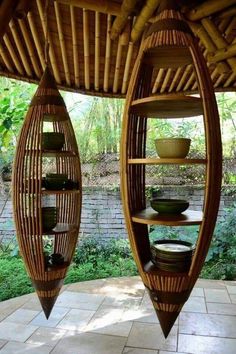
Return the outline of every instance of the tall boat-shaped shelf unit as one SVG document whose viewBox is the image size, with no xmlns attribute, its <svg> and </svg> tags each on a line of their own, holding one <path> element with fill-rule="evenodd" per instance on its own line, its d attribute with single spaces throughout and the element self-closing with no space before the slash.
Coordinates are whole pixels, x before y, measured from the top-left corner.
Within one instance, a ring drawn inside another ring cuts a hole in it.
<svg viewBox="0 0 236 354">
<path fill-rule="evenodd" d="M 13 194 L 14 214 L 19 247 L 28 273 L 35 288 L 45 314 L 48 319 L 61 288 L 76 247 L 79 231 L 81 208 L 81 175 L 79 154 L 73 128 L 62 97 L 59 92 L 48 68 L 46 68 L 38 88 L 32 100 L 21 130 L 15 157 L 13 176 Z M 44 188 L 45 181 L 43 176 L 46 161 L 54 170 L 52 175 L 67 176 L 70 183 L 70 188 L 57 188 L 57 184 L 62 182 L 57 180 L 54 189 L 52 183 L 50 188 Z M 45 127 L 55 133 L 60 133 L 64 138 L 64 143 L 61 149 L 47 149 L 48 145 L 43 142 Z M 48 257 L 45 253 L 45 245 L 50 241 L 51 252 L 56 258 L 60 257 L 60 262 L 52 263 L 48 262 Z M 55 222 L 55 227 L 50 227 L 51 222 Z M 51 206 L 47 207 L 47 201 Z"/>
<path fill-rule="evenodd" d="M 159 12 L 155 22 L 150 27 L 144 39 L 133 70 L 128 91 L 123 119 L 123 125 L 121 147 L 121 182 L 123 206 L 130 243 L 137 266 L 143 282 L 148 291 L 158 317 L 165 336 L 167 337 L 184 304 L 187 300 L 203 266 L 208 251 L 216 221 L 220 198 L 222 161 L 221 140 L 218 111 L 212 84 L 205 61 L 196 41 L 187 24 L 182 18 L 173 1 L 162 1 L 166 5 Z M 146 207 L 145 188 L 145 167 L 149 164 L 177 164 L 182 165 L 205 164 L 205 190 L 203 212 L 188 210 L 180 215 L 161 215 Z M 182 118 L 199 115 L 203 116 L 205 131 L 206 159 L 146 159 L 147 118 Z M 149 225 L 164 225 L 168 226 L 199 225 L 199 233 L 189 272 L 171 272 L 158 269 L 151 261 L 149 233 Z M 151 90 L 152 76 L 156 69 L 171 69 L 192 64 L 194 68 L 198 84 L 198 97 L 182 94 L 160 95 L 152 95 Z"/>
</svg>

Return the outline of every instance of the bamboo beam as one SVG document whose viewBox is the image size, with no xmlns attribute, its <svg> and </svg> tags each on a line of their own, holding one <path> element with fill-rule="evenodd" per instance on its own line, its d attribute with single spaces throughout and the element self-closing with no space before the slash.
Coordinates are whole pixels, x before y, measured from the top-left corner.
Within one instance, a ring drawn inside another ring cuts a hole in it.
<svg viewBox="0 0 236 354">
<path fill-rule="evenodd" d="M 209 19 L 203 19 L 202 22 L 202 24 L 214 43 L 218 49 L 225 48 L 229 45 L 228 44 L 227 41 L 223 38 L 221 34 L 213 22 Z M 234 73 L 236 73 L 236 58 L 229 58 L 227 59 L 226 59 L 228 64 L 229 64 Z"/>
<path fill-rule="evenodd" d="M 112 15 L 117 16 L 120 14 L 120 5 L 116 2 L 108 0 L 98 0 L 100 1 L 94 0 L 58 0 L 56 1 L 65 4 L 69 6 L 70 5 L 76 7 L 82 8 L 88 10 L 96 11 L 98 12 Z"/>
<path fill-rule="evenodd" d="M 115 69 L 113 85 L 113 93 L 117 93 L 118 90 L 119 80 L 120 69 L 122 56 L 122 48 L 123 50 L 121 35 L 119 38 L 117 50 L 116 60 Z"/>
<path fill-rule="evenodd" d="M 139 0 L 124 0 L 121 6 L 120 15 L 118 15 L 113 23 L 111 30 L 111 34 L 110 35 L 112 40 L 116 39 L 118 36 L 123 30 L 128 20 L 128 17 L 133 13 L 138 1 Z"/>
<path fill-rule="evenodd" d="M 133 42 L 129 42 L 128 50 L 126 60 L 125 66 L 123 79 L 121 93 L 124 94 L 126 93 L 128 85 L 128 77 L 129 77 L 131 61 L 133 52 Z"/>
<path fill-rule="evenodd" d="M 74 71 L 75 83 L 76 87 L 79 87 L 80 83 L 79 76 L 79 58 L 78 41 L 76 27 L 77 27 L 76 23 L 75 10 L 74 6 L 70 6 L 71 25 L 72 35 L 72 41 L 73 53 Z"/>
<path fill-rule="evenodd" d="M 106 47 L 105 58 L 104 75 L 104 79 L 103 88 L 104 92 L 108 92 L 109 84 L 109 72 L 110 68 L 111 50 L 111 41 L 110 37 L 111 23 L 111 15 L 108 15 L 107 18 L 107 23 L 106 42 Z"/>
<path fill-rule="evenodd" d="M 16 9 L 14 15 L 14 17 L 18 19 L 22 19 L 26 17 L 28 12 L 29 12 L 31 7 L 32 7 L 32 1 L 26 0 L 18 0 L 18 5 L 17 3 Z"/>
<path fill-rule="evenodd" d="M 214 52 L 217 48 L 208 33 L 201 24 L 197 24 L 189 22 L 190 27 L 194 34 L 199 38 L 201 42 L 207 50 L 209 52 Z M 219 62 L 217 66 L 218 71 L 221 73 L 226 73 L 230 71 L 230 67 L 224 62 Z"/>
<path fill-rule="evenodd" d="M 62 56 L 63 64 L 65 75 L 67 85 L 70 86 L 71 84 L 70 74 L 66 51 L 66 46 L 64 37 L 63 30 L 61 15 L 59 5 L 56 1 L 54 1 L 54 5 L 56 18 L 59 40 L 61 51 Z"/>
<path fill-rule="evenodd" d="M 179 80 L 179 77 L 183 69 L 184 68 L 180 67 L 176 70 L 176 72 L 173 78 L 170 86 L 168 91 L 169 93 L 172 92 L 175 86 Z"/>
<path fill-rule="evenodd" d="M 236 7 L 234 6 L 231 7 L 220 13 L 218 17 L 221 18 L 231 17 L 236 15 Z"/>
<path fill-rule="evenodd" d="M 0 54 L 5 65 L 10 73 L 14 73 L 14 70 L 12 65 L 6 52 L 1 43 L 0 44 Z"/>
<path fill-rule="evenodd" d="M 26 27 L 25 23 L 23 19 L 19 19 L 18 21 L 23 37 L 25 41 L 26 46 L 31 60 L 34 70 L 35 73 L 38 78 L 40 78 L 42 74 L 40 69 L 39 66 L 37 58 L 35 54 L 34 48 L 32 44 L 31 39 L 29 35 L 29 33 Z"/>
<path fill-rule="evenodd" d="M 199 20 L 203 18 L 211 15 L 215 13 L 223 10 L 232 5 L 236 4 L 236 0 L 227 0 L 221 1 L 209 0 L 195 7 L 187 13 L 186 12 L 186 16 L 189 20 L 194 21 Z"/>
<path fill-rule="evenodd" d="M 147 0 L 146 4 L 145 4 L 140 13 L 137 17 L 133 26 L 131 33 L 131 41 L 135 42 L 136 41 L 139 39 L 147 22 L 157 8 L 161 1 L 162 0 Z"/>
<path fill-rule="evenodd" d="M 99 78 L 100 60 L 100 15 L 97 11 L 95 14 L 95 80 L 94 78 L 95 91 L 99 91 Z"/>
<path fill-rule="evenodd" d="M 90 67 L 90 59 L 89 40 L 89 18 L 88 11 L 85 9 L 83 9 L 83 31 L 84 49 L 84 70 L 85 80 L 84 78 L 85 83 L 85 87 L 88 91 L 90 88 L 90 75 L 89 71 Z"/>
<path fill-rule="evenodd" d="M 0 10 L 0 20 L 1 18 L 0 27 L 0 40 L 1 40 L 6 31 L 7 28 L 12 18 L 19 0 L 3 0 L 1 1 Z"/>
<path fill-rule="evenodd" d="M 167 72 L 164 78 L 163 83 L 161 87 L 160 92 L 161 93 L 165 92 L 166 88 L 171 76 L 172 70 L 171 68 L 168 68 Z"/>
<path fill-rule="evenodd" d="M 186 67 L 184 72 L 182 76 L 176 89 L 176 90 L 178 93 L 181 89 L 186 80 L 190 73 L 192 69 L 192 65 L 190 64 L 191 65 L 187 65 L 187 67 Z"/>
<path fill-rule="evenodd" d="M 196 80 L 195 73 L 196 72 L 193 72 L 190 77 L 188 81 L 186 83 L 183 89 L 183 91 L 187 91 L 191 85 L 192 85 L 194 80 Z"/>
<path fill-rule="evenodd" d="M 207 57 L 207 59 L 208 61 L 213 63 L 227 59 L 232 57 L 236 55 L 236 43 L 232 44 L 227 46 L 227 47 L 219 49 L 213 53 L 209 53 Z"/>
<path fill-rule="evenodd" d="M 42 69 L 44 70 L 46 66 L 44 55 L 44 54 L 37 29 L 37 28 L 34 22 L 34 15 L 31 13 L 33 12 L 29 12 L 27 16 L 28 21 L 30 29 L 35 45 L 37 51 L 37 55 L 38 54 Z"/>
<path fill-rule="evenodd" d="M 12 60 L 16 68 L 20 75 L 24 75 L 25 74 L 22 66 L 12 45 L 12 44 L 7 34 L 5 34 L 3 38 L 5 44 L 10 54 Z"/>
<path fill-rule="evenodd" d="M 48 28 L 48 32 L 49 52 L 49 56 L 53 73 L 55 79 L 58 84 L 61 84 L 61 80 L 57 64 L 57 59 L 55 54 L 53 42 L 49 28 Z M 44 34 L 45 38 L 46 38 L 47 31 L 45 18 L 44 13 L 43 5 L 42 4 L 42 0 L 36 0 L 37 5 L 40 18 Z M 49 27 L 49 23 L 48 22 L 48 27 Z"/>
<path fill-rule="evenodd" d="M 226 88 L 231 85 L 232 82 L 235 81 L 236 76 L 234 72 L 233 72 L 226 81 L 223 86 L 225 88 Z"/>
<path fill-rule="evenodd" d="M 156 78 L 152 89 L 152 93 L 156 93 L 159 87 L 162 82 L 165 71 L 163 68 L 160 68 L 159 70 Z"/>
</svg>

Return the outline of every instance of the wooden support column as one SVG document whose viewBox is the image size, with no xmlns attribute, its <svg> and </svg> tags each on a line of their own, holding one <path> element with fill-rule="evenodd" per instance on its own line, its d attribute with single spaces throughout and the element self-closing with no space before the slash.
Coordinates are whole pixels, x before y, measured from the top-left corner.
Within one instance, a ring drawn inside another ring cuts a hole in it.
<svg viewBox="0 0 236 354">
<path fill-rule="evenodd" d="M 236 0 L 223 0 L 221 1 L 209 0 L 199 5 L 194 7 L 191 11 L 186 14 L 186 16 L 189 20 L 194 21 L 199 20 L 227 8 L 228 7 L 236 4 Z"/>
<path fill-rule="evenodd" d="M 90 59 L 89 40 L 89 18 L 88 11 L 85 9 L 83 9 L 83 30 L 84 50 L 84 72 L 85 78 L 84 76 L 85 85 L 85 89 L 88 90 L 90 89 Z"/>
<path fill-rule="evenodd" d="M 42 69 L 44 70 L 46 66 L 44 54 L 42 46 L 40 41 L 39 36 L 36 25 L 35 24 L 32 12 L 29 12 L 27 16 L 28 21 L 31 33 L 34 40 L 35 46 L 37 50 L 37 54 L 38 54 Z"/>
<path fill-rule="evenodd" d="M 31 60 L 34 71 L 37 77 L 40 78 L 42 74 L 41 70 L 40 70 L 37 58 L 35 52 L 34 47 L 31 40 L 30 36 L 25 24 L 25 20 L 23 19 L 19 19 L 18 21 L 23 37 L 25 41 L 26 46 Z"/>
<path fill-rule="evenodd" d="M 0 6 L 0 20 L 1 18 L 0 25 L 0 39 L 2 39 L 3 35 L 4 35 L 9 24 L 12 18 L 19 0 L 2 0 Z"/>
<path fill-rule="evenodd" d="M 117 16 L 120 14 L 120 6 L 118 3 L 111 0 L 58 0 L 56 1 L 65 4 L 69 6 L 70 5 L 76 7 L 82 8 L 88 10 L 96 11 L 98 12 L 112 15 Z"/>
<path fill-rule="evenodd" d="M 61 15 L 59 5 L 55 0 L 54 4 L 56 19 L 58 32 L 59 36 L 59 40 L 61 51 L 63 63 L 64 70 L 65 74 L 66 82 L 68 86 L 71 86 L 71 82 L 70 75 L 69 67 L 67 58 L 67 54 L 65 41 L 64 37 L 63 30 Z"/>
<path fill-rule="evenodd" d="M 108 15 L 107 18 L 107 23 L 106 42 L 106 47 L 105 58 L 104 77 L 104 81 L 103 88 L 104 92 L 108 92 L 109 86 L 109 73 L 110 67 L 111 49 L 111 41 L 110 37 L 111 21 L 111 15 Z"/>
<path fill-rule="evenodd" d="M 134 25 L 131 32 L 131 41 L 133 42 L 137 41 L 140 37 L 147 22 L 157 8 L 161 1 L 162 0 L 147 0 L 146 4 L 145 4 L 140 13 L 137 17 L 135 21 Z"/>
<path fill-rule="evenodd" d="M 58 84 L 61 84 L 61 80 L 57 64 L 57 59 L 54 51 L 54 47 L 51 35 L 50 30 L 48 32 L 49 50 L 49 56 L 52 68 L 53 74 L 55 79 Z M 44 9 L 42 4 L 42 0 L 36 0 L 37 5 L 42 25 L 45 38 L 46 38 L 46 24 L 45 20 Z M 48 27 L 49 25 L 51 23 L 48 23 Z"/>
<path fill-rule="evenodd" d="M 95 91 L 99 91 L 99 79 L 100 61 L 100 14 L 101 13 L 97 12 L 95 14 L 95 80 L 94 78 Z"/>
<path fill-rule="evenodd" d="M 221 34 L 213 22 L 209 19 L 203 19 L 202 22 L 202 24 L 214 43 L 218 49 L 226 48 L 228 45 L 227 41 L 223 38 Z M 231 67 L 233 72 L 236 74 L 236 58 L 228 58 L 227 61 L 230 66 Z"/>
<path fill-rule="evenodd" d="M 75 86 L 78 87 L 80 86 L 79 71 L 79 58 L 78 41 L 76 27 L 77 27 L 76 22 L 75 10 L 74 6 L 70 6 L 71 25 L 72 35 L 73 56 L 74 68 Z"/>
<path fill-rule="evenodd" d="M 128 18 L 134 11 L 138 1 L 136 0 L 123 0 L 121 7 L 120 15 L 117 16 L 112 26 L 110 35 L 112 40 L 116 39 L 120 34 L 123 30 L 128 20 Z"/>
</svg>

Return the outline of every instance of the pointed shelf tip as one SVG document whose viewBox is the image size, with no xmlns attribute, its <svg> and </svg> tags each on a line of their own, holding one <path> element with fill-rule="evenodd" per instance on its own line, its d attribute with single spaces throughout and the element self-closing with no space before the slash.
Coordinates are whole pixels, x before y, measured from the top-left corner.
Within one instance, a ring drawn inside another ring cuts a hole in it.
<svg viewBox="0 0 236 354">
<path fill-rule="evenodd" d="M 57 86 L 54 78 L 50 71 L 50 70 L 47 65 L 44 71 L 43 75 L 40 81 L 40 85 L 39 83 L 40 88 L 45 88 L 49 89 L 49 88 L 58 90 L 57 89 Z"/>
<path fill-rule="evenodd" d="M 167 338 L 177 318 L 179 314 L 179 312 L 168 312 L 156 310 L 156 313 L 160 323 L 165 338 Z"/>
<path fill-rule="evenodd" d="M 56 301 L 57 297 L 58 296 L 50 297 L 40 297 L 39 295 L 39 298 L 43 311 L 45 315 L 46 319 L 49 319 L 49 317 Z"/>
</svg>

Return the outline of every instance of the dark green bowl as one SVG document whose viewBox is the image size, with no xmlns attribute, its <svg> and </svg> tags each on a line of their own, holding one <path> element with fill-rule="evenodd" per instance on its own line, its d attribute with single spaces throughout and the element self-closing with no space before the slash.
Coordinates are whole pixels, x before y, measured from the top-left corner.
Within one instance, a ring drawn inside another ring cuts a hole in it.
<svg viewBox="0 0 236 354">
<path fill-rule="evenodd" d="M 66 188 L 68 181 L 68 176 L 65 174 L 50 174 L 46 174 L 46 175 L 44 183 L 45 188 L 49 190 L 61 190 L 65 188 Z"/>
<path fill-rule="evenodd" d="M 161 199 L 155 198 L 150 201 L 150 203 L 152 208 L 156 211 L 161 214 L 179 214 L 186 210 L 189 206 L 189 202 L 185 201 L 186 200 L 170 199 Z"/>
<path fill-rule="evenodd" d="M 43 230 L 46 231 L 50 231 L 56 226 L 57 222 L 57 217 L 58 211 L 56 207 L 43 207 L 42 210 L 42 222 Z"/>
<path fill-rule="evenodd" d="M 63 133 L 57 132 L 46 132 L 42 134 L 42 149 L 45 150 L 61 150 L 65 142 L 65 138 Z"/>
</svg>

